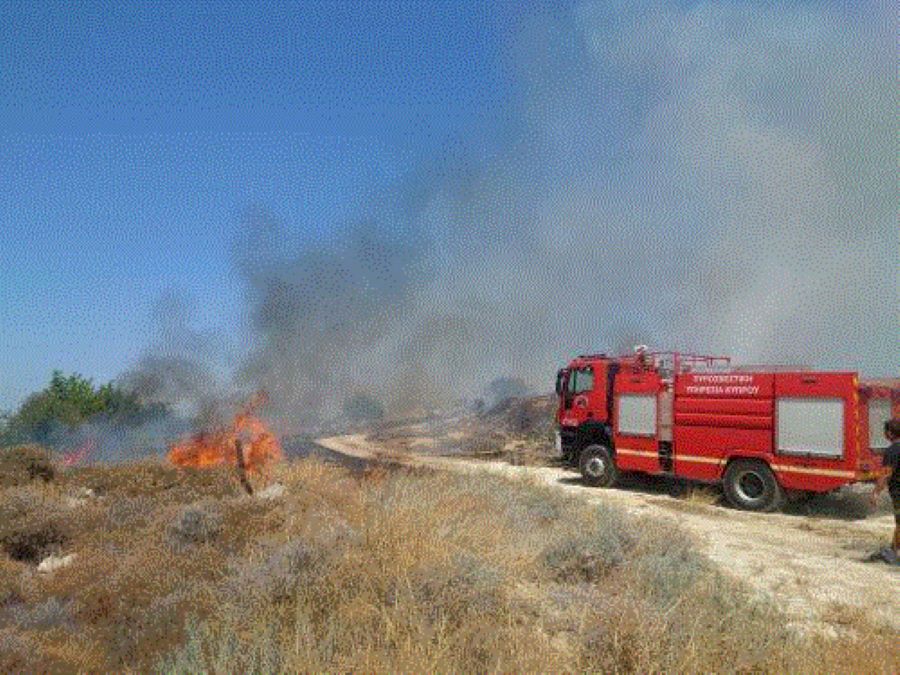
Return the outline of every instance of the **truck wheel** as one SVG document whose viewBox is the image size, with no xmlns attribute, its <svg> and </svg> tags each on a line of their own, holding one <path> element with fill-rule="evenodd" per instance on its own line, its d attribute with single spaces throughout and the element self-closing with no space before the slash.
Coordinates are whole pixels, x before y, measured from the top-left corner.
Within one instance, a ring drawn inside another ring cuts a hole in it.
<svg viewBox="0 0 900 675">
<path fill-rule="evenodd" d="M 608 448 L 602 445 L 589 445 L 582 450 L 579 460 L 579 467 L 585 482 L 590 486 L 611 487 L 618 480 L 619 473 L 614 461 L 612 454 Z"/>
<path fill-rule="evenodd" d="M 724 478 L 724 491 L 728 502 L 735 508 L 752 511 L 767 512 L 777 510 L 783 502 L 784 494 L 782 489 L 771 470 L 764 462 L 751 460 L 737 460 L 729 465 Z"/>
</svg>

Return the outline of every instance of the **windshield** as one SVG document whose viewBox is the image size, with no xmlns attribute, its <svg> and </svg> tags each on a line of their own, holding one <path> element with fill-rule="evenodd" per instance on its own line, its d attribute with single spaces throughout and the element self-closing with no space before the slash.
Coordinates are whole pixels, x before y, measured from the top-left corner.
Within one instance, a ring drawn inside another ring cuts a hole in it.
<svg viewBox="0 0 900 675">
<path fill-rule="evenodd" d="M 566 377 L 569 371 L 565 369 L 560 369 L 557 374 L 555 390 L 557 394 L 561 394 L 565 385 Z"/>
<path fill-rule="evenodd" d="M 580 368 L 572 371 L 568 381 L 568 391 L 573 394 L 577 394 L 593 390 L 594 384 L 594 374 L 592 368 Z"/>
</svg>

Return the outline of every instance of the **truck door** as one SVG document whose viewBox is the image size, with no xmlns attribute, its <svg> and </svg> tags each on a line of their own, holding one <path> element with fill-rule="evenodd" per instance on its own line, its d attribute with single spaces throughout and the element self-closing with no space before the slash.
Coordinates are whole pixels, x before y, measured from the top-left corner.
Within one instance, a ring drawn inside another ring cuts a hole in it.
<svg viewBox="0 0 900 675">
<path fill-rule="evenodd" d="M 579 426 L 586 423 L 603 422 L 606 418 L 606 381 L 605 376 L 606 370 L 604 364 L 590 364 L 570 369 L 563 399 L 563 407 L 561 416 L 562 424 L 568 426 Z"/>
<path fill-rule="evenodd" d="M 661 473 L 658 449 L 659 411 L 659 394 L 663 389 L 659 374 L 651 372 L 630 372 L 627 368 L 616 374 L 614 386 L 613 426 L 616 463 L 620 469 L 640 471 L 650 473 Z"/>
<path fill-rule="evenodd" d="M 776 373 L 775 386 L 775 473 L 784 487 L 820 491 L 836 488 L 854 477 L 859 449 L 859 429 L 858 381 L 855 373 L 818 372 Z"/>
</svg>

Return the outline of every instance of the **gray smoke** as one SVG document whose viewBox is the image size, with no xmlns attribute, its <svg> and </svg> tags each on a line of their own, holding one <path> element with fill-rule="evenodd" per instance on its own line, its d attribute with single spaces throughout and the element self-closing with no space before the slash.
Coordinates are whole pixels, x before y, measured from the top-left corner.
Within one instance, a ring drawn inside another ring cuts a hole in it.
<svg viewBox="0 0 900 675">
<path fill-rule="evenodd" d="M 135 393 L 144 401 L 162 403 L 182 417 L 207 418 L 211 424 L 226 413 L 222 408 L 231 391 L 227 373 L 223 373 L 220 364 L 224 356 L 222 343 L 214 334 L 202 332 L 194 326 L 191 302 L 182 294 L 172 289 L 156 302 L 153 318 L 156 333 L 136 365 L 120 376 L 118 384 Z"/>
<path fill-rule="evenodd" d="M 638 341 L 654 347 L 725 352 L 744 362 L 799 362 L 889 375 L 896 363 L 897 261 L 893 12 L 874 5 L 850 14 L 831 8 L 762 8 L 741 3 L 702 4 L 687 9 L 658 4 L 584 4 L 565 17 L 556 12 L 524 21 L 509 55 L 518 68 L 522 93 L 511 106 L 505 146 L 486 160 L 480 151 L 444 159 L 381 200 L 349 228 L 333 222 L 331 240 L 298 247 L 291 244 L 289 226 L 260 210 L 248 215 L 245 238 L 237 245 L 239 268 L 247 284 L 255 342 L 237 380 L 244 386 L 267 388 L 279 413 L 297 422 L 337 414 L 349 394 L 366 394 L 396 411 L 477 396 L 496 377 L 521 377 L 534 390 L 548 390 L 556 368 L 575 353 L 623 349 Z"/>
<path fill-rule="evenodd" d="M 157 302 L 153 317 L 156 333 L 136 364 L 117 378 L 116 385 L 136 395 L 143 409 L 140 414 L 128 416 L 99 415 L 76 427 L 58 426 L 45 442 L 63 453 L 64 460 L 79 464 L 126 461 L 150 455 L 162 455 L 176 441 L 200 428 L 214 427 L 228 420 L 241 400 L 221 369 L 223 353 L 215 338 L 194 328 L 190 303 L 180 294 L 170 291 Z"/>
</svg>

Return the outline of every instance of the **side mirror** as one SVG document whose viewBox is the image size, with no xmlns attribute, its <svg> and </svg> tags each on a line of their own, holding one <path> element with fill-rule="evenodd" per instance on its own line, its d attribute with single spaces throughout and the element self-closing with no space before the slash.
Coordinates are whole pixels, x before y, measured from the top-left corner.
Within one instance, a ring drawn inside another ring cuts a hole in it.
<svg viewBox="0 0 900 675">
<path fill-rule="evenodd" d="M 555 389 L 556 394 L 559 395 L 562 393 L 562 387 L 564 375 L 564 369 L 560 369 L 557 373 Z"/>
</svg>

